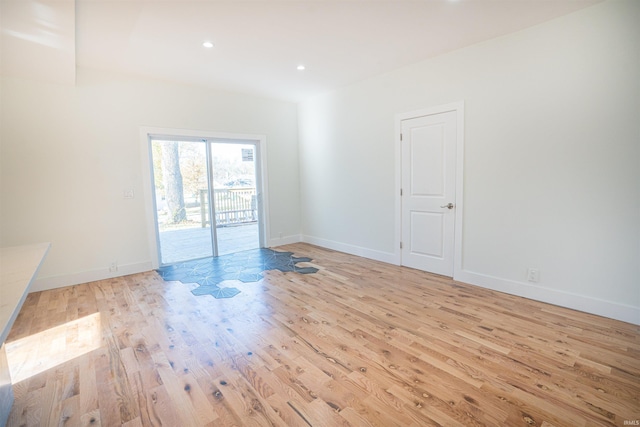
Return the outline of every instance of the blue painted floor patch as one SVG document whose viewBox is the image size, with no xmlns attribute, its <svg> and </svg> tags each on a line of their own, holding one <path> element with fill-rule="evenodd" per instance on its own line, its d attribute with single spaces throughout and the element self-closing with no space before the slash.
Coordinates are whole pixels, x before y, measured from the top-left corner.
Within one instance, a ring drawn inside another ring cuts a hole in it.
<svg viewBox="0 0 640 427">
<path fill-rule="evenodd" d="M 238 280 L 245 283 L 256 282 L 263 278 L 263 272 L 269 270 L 279 270 L 283 272 L 295 272 L 303 274 L 316 273 L 318 269 L 311 267 L 300 267 L 295 264 L 302 262 L 310 262 L 311 258 L 301 257 L 294 257 L 292 252 L 280 252 L 264 248 L 260 248 L 216 257 L 212 257 L 160 267 L 157 271 L 163 279 L 170 281 L 180 281 L 184 283 L 196 283 L 201 285 L 191 291 L 195 295 L 211 295 L 217 298 L 230 298 L 240 293 L 239 289 L 232 287 L 218 287 L 220 283 L 227 280 Z"/>
</svg>

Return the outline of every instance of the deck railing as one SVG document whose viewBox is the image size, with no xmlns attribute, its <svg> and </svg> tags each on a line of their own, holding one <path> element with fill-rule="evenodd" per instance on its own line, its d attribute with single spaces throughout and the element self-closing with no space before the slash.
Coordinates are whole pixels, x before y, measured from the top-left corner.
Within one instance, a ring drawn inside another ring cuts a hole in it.
<svg viewBox="0 0 640 427">
<path fill-rule="evenodd" d="M 255 222 L 258 217 L 257 213 L 256 188 L 234 188 L 230 189 L 214 189 L 216 226 L 222 226 Z M 207 209 L 208 201 L 208 190 L 200 189 L 200 198 L 201 221 L 203 229 L 208 223 L 208 213 Z"/>
</svg>

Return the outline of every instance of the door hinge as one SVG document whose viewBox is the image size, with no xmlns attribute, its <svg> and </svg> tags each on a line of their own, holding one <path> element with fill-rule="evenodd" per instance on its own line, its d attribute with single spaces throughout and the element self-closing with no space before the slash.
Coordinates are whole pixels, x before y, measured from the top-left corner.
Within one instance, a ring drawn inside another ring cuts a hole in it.
<svg viewBox="0 0 640 427">
<path fill-rule="evenodd" d="M 403 191 L 401 187 L 400 192 L 400 196 L 403 196 Z"/>
<path fill-rule="evenodd" d="M 401 240 L 400 245 L 400 249 L 404 248 L 403 247 L 403 244 Z"/>
<path fill-rule="evenodd" d="M 400 137 L 400 141 L 404 140 L 403 139 L 403 135 L 401 132 Z"/>
</svg>

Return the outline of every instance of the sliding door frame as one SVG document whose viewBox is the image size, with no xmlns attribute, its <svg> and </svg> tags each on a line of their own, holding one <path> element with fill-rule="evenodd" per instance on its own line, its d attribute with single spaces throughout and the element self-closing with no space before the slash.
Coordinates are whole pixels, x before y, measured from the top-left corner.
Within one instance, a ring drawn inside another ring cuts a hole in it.
<svg viewBox="0 0 640 427">
<path fill-rule="evenodd" d="M 205 131 L 164 128 L 140 127 L 140 133 L 143 187 L 144 202 L 147 221 L 149 252 L 153 269 L 161 267 L 158 224 L 155 216 L 157 208 L 153 186 L 152 140 L 162 140 L 200 142 L 206 143 L 207 166 L 209 183 L 209 200 L 213 201 L 213 197 L 211 158 L 211 143 L 226 143 L 251 144 L 255 146 L 256 158 L 256 184 L 258 211 L 259 246 L 265 248 L 269 234 L 268 199 L 267 160 L 266 135 L 239 134 Z M 215 216 L 215 206 L 210 202 L 211 207 L 209 211 L 212 234 L 213 253 L 217 255 L 217 250 L 215 238 L 216 229 L 214 220 Z"/>
</svg>

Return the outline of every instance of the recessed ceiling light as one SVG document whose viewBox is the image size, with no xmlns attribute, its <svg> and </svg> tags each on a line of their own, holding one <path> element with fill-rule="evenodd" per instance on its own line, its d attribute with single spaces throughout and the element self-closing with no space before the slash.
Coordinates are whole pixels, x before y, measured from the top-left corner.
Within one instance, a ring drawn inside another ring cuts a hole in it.
<svg viewBox="0 0 640 427">
<path fill-rule="evenodd" d="M 212 42 L 208 41 L 206 41 L 202 43 L 203 47 L 208 48 L 212 48 L 214 46 Z"/>
<path fill-rule="evenodd" d="M 305 66 L 301 64 L 302 65 L 298 65 L 297 68 L 297 70 L 301 70 L 299 71 L 305 70 Z"/>
</svg>

